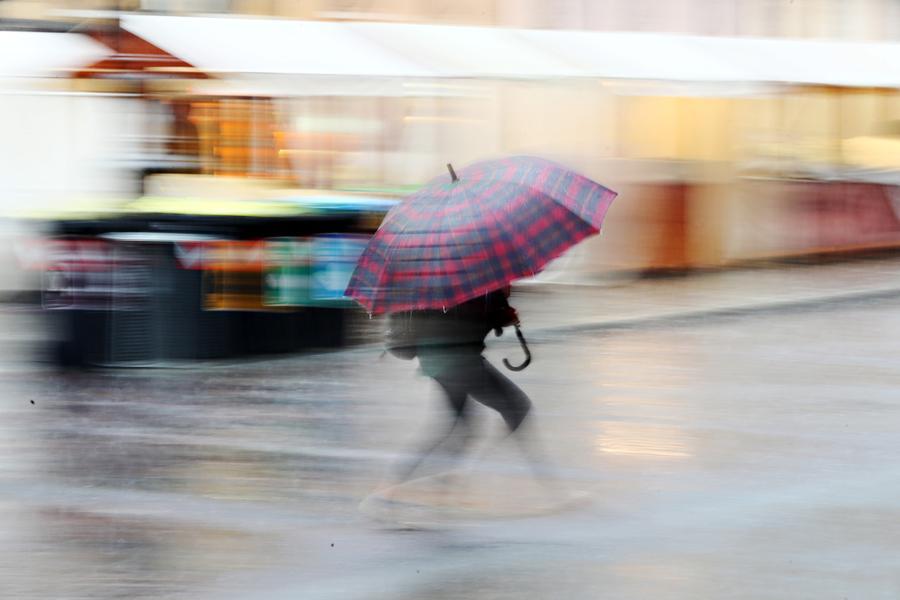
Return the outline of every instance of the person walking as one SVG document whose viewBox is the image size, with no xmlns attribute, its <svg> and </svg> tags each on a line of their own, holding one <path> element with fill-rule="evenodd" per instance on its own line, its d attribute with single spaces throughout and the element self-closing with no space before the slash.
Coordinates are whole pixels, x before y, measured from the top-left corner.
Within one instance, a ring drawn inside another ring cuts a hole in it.
<svg viewBox="0 0 900 600">
<path fill-rule="evenodd" d="M 396 473 L 396 481 L 408 481 L 435 449 L 455 433 L 461 434 L 460 449 L 450 454 L 457 460 L 471 438 L 470 398 L 497 411 L 536 466 L 534 442 L 520 432 L 532 409 L 529 397 L 483 357 L 484 339 L 492 330 L 498 332 L 513 324 L 527 358 L 521 366 L 505 365 L 512 370 L 522 370 L 530 361 L 530 354 L 519 327 L 517 315 L 507 302 L 511 282 L 535 276 L 549 263 L 586 238 L 598 234 L 617 192 L 561 165 L 542 158 L 518 156 L 477 162 L 458 171 L 447 163 L 448 175 L 438 176 L 391 209 L 361 255 L 345 292 L 371 315 L 390 314 L 391 353 L 406 358 L 418 358 L 423 373 L 431 377 L 444 394 L 452 416 L 447 428 Z"/>
<path fill-rule="evenodd" d="M 472 399 L 498 412 L 503 419 L 510 435 L 517 432 L 531 412 L 532 402 L 522 390 L 488 361 L 483 355 L 486 337 L 493 331 L 499 336 L 505 327 L 519 325 L 518 314 L 508 303 L 509 287 L 477 297 L 447 310 L 425 310 L 391 315 L 391 331 L 396 331 L 398 327 L 410 332 L 404 345 L 407 349 L 406 359 L 413 354 L 418 358 L 422 373 L 431 378 L 444 395 L 451 418 L 439 434 L 399 468 L 394 478 L 394 485 L 410 480 L 427 459 L 443 445 L 451 441 L 455 443 L 448 453 L 452 463 L 462 458 L 473 435 L 473 426 L 469 404 Z"/>
</svg>

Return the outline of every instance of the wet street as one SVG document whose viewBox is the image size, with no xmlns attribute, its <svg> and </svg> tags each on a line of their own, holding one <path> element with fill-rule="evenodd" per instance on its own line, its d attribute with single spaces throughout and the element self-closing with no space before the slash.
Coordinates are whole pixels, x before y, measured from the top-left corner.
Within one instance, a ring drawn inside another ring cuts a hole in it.
<svg viewBox="0 0 900 600">
<path fill-rule="evenodd" d="M 60 375 L 26 359 L 14 343 L 4 342 L 0 402 L 0 598 L 21 599 L 502 599 L 891 599 L 900 597 L 900 318 L 900 300 L 882 299 L 581 333 L 543 331 L 533 336 L 534 364 L 512 378 L 533 397 L 535 433 L 570 489 L 590 494 L 590 503 L 550 512 L 531 488 L 529 469 L 510 442 L 493 443 L 467 467 L 461 500 L 471 516 L 415 530 L 372 520 L 357 508 L 393 463 L 403 458 L 442 418 L 439 396 L 410 364 L 367 350 L 178 369 L 128 369 Z M 510 335 L 491 342 L 490 359 L 521 356 Z M 501 431 L 499 418 L 482 408 L 484 439 L 495 439 Z"/>
</svg>

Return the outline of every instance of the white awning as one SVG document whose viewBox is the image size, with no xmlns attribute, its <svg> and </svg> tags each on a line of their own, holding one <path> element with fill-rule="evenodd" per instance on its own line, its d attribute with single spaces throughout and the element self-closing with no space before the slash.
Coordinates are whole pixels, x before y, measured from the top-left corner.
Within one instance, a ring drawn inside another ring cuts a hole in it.
<svg viewBox="0 0 900 600">
<path fill-rule="evenodd" d="M 410 56 L 438 75 L 443 77 L 520 78 L 544 78 L 584 76 L 584 70 L 564 57 L 547 52 L 519 36 L 512 29 L 465 26 L 450 26 L 379 23 L 352 23 L 347 26 L 356 33 L 402 56 Z"/>
<path fill-rule="evenodd" d="M 680 41 L 685 47 L 726 62 L 747 73 L 754 81 L 797 84 L 828 85 L 846 87 L 877 87 L 900 88 L 900 44 L 894 43 L 851 42 L 814 40 L 748 38 L 725 38 L 690 36 L 683 36 Z"/>
<path fill-rule="evenodd" d="M 617 79 L 692 82 L 735 82 L 751 80 L 750 74 L 739 65 L 719 59 L 703 50 L 690 47 L 681 36 L 640 33 L 546 30 L 523 30 L 516 33 L 521 39 L 545 52 L 555 54 L 576 65 L 583 75 L 600 78 Z"/>
<path fill-rule="evenodd" d="M 121 19 L 123 28 L 208 74 L 266 74 L 323 76 L 420 77 L 432 74 L 418 64 L 353 34 L 344 24 L 327 22 L 226 17 L 185 17 L 126 15 Z"/>
<path fill-rule="evenodd" d="M 673 34 L 554 30 L 523 30 L 483 27 L 380 23 L 346 23 L 222 17 L 185 17 L 124 15 L 122 27 L 209 74 L 292 76 L 321 78 L 318 86 L 336 84 L 340 78 L 360 84 L 364 78 L 449 78 L 520 79 L 590 78 L 636 82 L 670 82 L 719 86 L 724 93 L 750 91 L 760 84 L 800 84 L 900 88 L 900 44 L 749 38 L 705 37 Z"/>
<path fill-rule="evenodd" d="M 517 35 L 547 52 L 553 52 L 578 65 L 586 73 L 599 78 L 713 83 L 771 83 L 829 85 L 849 87 L 900 87 L 900 44 L 786 39 L 711 37 L 648 33 L 561 31 L 520 31 Z"/>
<path fill-rule="evenodd" d="M 110 55 L 110 49 L 86 36 L 79 34 L 15 31 L 0 31 L 0 78 L 21 77 L 45 77 L 63 74 L 68 71 L 86 67 Z"/>
</svg>

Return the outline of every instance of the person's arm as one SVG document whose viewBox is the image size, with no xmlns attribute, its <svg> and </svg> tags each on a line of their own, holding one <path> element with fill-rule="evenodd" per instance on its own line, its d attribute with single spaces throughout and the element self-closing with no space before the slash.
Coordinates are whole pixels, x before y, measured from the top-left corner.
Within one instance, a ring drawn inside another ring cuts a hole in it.
<svg viewBox="0 0 900 600">
<path fill-rule="evenodd" d="M 497 336 L 502 335 L 502 328 L 519 324 L 519 319 L 516 310 L 508 304 L 509 287 L 504 290 L 499 290 L 491 293 L 488 298 L 488 306 L 489 320 L 491 327 Z"/>
</svg>

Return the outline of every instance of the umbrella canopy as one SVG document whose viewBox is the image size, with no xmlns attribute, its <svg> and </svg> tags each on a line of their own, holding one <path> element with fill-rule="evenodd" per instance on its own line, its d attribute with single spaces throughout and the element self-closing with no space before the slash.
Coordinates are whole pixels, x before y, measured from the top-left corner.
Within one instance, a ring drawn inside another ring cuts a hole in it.
<svg viewBox="0 0 900 600">
<path fill-rule="evenodd" d="M 528 157 L 513 158 L 477 163 L 461 170 L 437 178 L 392 209 L 387 215 L 361 257 L 346 292 L 372 314 L 424 309 L 445 309 L 504 286 L 517 279 L 533 276 L 549 262 L 586 237 L 598 233 L 605 215 L 616 193 L 589 179 L 550 161 Z"/>
</svg>

